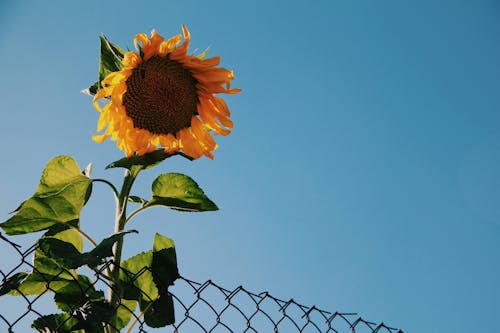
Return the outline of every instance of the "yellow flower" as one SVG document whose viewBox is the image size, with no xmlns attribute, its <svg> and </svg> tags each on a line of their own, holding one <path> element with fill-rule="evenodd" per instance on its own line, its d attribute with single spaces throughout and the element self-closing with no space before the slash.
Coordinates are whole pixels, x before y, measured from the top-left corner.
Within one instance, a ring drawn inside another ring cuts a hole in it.
<svg viewBox="0 0 500 333">
<path fill-rule="evenodd" d="M 187 54 L 190 38 L 190 34 L 186 27 L 182 26 L 184 40 L 181 45 L 182 37 L 178 35 L 166 40 L 153 29 L 150 37 L 143 33 L 136 35 L 134 44 L 138 52 L 126 52 L 122 61 L 123 68 L 119 71 L 109 74 L 102 82 L 102 87 L 94 97 L 94 104 L 100 114 L 96 132 L 104 131 L 102 135 L 93 136 L 94 141 L 101 142 L 109 138 L 117 141 L 117 146 L 129 157 L 136 153 L 140 155 L 153 151 L 160 147 L 168 153 L 182 151 L 195 159 L 204 155 L 213 159 L 213 151 L 218 147 L 211 134 L 228 135 L 233 125 L 228 107 L 223 99 L 214 95 L 219 93 L 234 94 L 241 89 L 230 89 L 230 81 L 234 79 L 233 71 L 217 67 L 220 61 L 219 57 L 204 59 L 204 55 L 196 56 Z M 104 98 L 108 100 L 102 109 L 97 101 Z"/>
</svg>

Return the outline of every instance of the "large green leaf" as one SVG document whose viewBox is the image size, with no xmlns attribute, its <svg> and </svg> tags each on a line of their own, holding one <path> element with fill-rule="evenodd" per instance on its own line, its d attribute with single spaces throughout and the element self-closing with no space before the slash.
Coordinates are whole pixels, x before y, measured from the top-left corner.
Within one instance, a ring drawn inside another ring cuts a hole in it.
<svg viewBox="0 0 500 333">
<path fill-rule="evenodd" d="M 165 292 L 170 285 L 179 277 L 175 248 L 173 240 L 157 233 L 156 232 L 154 240 L 152 264 L 152 272 L 155 283 L 161 292 Z"/>
<path fill-rule="evenodd" d="M 165 206 L 176 210 L 197 212 L 218 210 L 218 207 L 205 195 L 203 191 L 193 179 L 185 175 L 177 173 L 169 173 L 165 174 L 162 174 L 156 178 L 152 185 L 152 199 L 144 206 L 152 206 L 156 205 Z"/>
<path fill-rule="evenodd" d="M 145 321 L 148 326 L 153 327 L 163 327 L 174 323 L 175 321 L 173 300 L 171 295 L 168 291 L 168 287 L 179 277 L 174 244 L 173 240 L 156 233 L 152 251 L 144 252 L 133 257 L 123 262 L 121 266 L 123 268 L 120 272 L 120 280 L 123 291 L 123 298 L 130 300 L 135 300 L 139 301 L 140 308 L 145 314 Z"/>
<path fill-rule="evenodd" d="M 148 309 L 145 313 L 145 321 L 148 326 L 156 328 L 173 324 L 175 321 L 174 306 L 172 296 L 168 292 L 168 287 L 173 284 L 175 280 L 179 277 L 175 248 L 173 240 L 157 233 L 156 232 L 153 247 L 153 257 L 151 269 L 154 281 L 159 290 L 159 294 L 158 298 L 148 305 Z"/>
<path fill-rule="evenodd" d="M 50 237 L 58 239 L 72 244 L 76 247 L 79 252 L 82 252 L 84 244 L 82 237 L 80 233 L 77 229 L 79 229 L 79 222 L 80 221 L 76 220 L 66 224 L 59 224 L 55 225 L 48 230 L 44 233 L 43 237 Z"/>
<path fill-rule="evenodd" d="M 141 304 L 147 304 L 158 297 L 158 289 L 154 282 L 150 267 L 152 266 L 153 251 L 147 251 L 134 256 L 122 262 L 120 266 L 122 268 L 120 271 L 120 279 L 124 295 L 123 296 L 124 299 L 133 300 L 137 300 L 141 302 Z M 144 310 L 143 305 L 140 310 Z"/>
<path fill-rule="evenodd" d="M 43 172 L 37 190 L 33 196 L 22 203 L 15 212 L 15 215 L 6 221 L 0 224 L 0 227 L 9 235 L 23 234 L 45 230 L 59 223 L 68 223 L 79 219 L 80 212 L 89 196 L 89 191 L 91 191 L 92 181 L 82 173 L 76 162 L 70 156 L 59 156 L 50 160 Z"/>
<path fill-rule="evenodd" d="M 69 156 L 58 156 L 51 159 L 47 164 L 41 175 L 40 183 L 37 188 L 36 194 L 41 195 L 43 194 L 48 195 L 59 192 L 75 181 L 83 180 L 90 184 L 90 179 L 84 175 L 75 160 Z"/>
<path fill-rule="evenodd" d="M 78 285 L 77 276 L 75 271 L 62 267 L 55 259 L 48 257 L 40 248 L 36 248 L 33 262 L 34 266 L 33 270 L 21 283 L 18 288 L 10 292 L 13 295 L 39 295 L 49 290 L 56 292 L 61 289 L 71 285 Z M 79 233 L 75 230 L 67 227 L 69 225 L 55 225 L 47 231 L 40 239 L 55 239 L 69 243 L 79 251 L 83 250 L 83 242 Z M 78 225 L 71 223 L 76 227 Z"/>
<path fill-rule="evenodd" d="M 171 295 L 167 293 L 162 293 L 152 304 L 148 305 L 148 308 L 144 316 L 145 323 L 150 327 L 155 328 L 164 327 L 175 323 L 175 317 L 173 299 Z"/>
<path fill-rule="evenodd" d="M 66 287 L 71 284 L 77 281 L 74 279 L 67 279 L 62 276 L 54 276 L 46 274 L 38 273 L 30 273 L 15 290 L 10 291 L 10 294 L 18 296 L 21 295 L 27 296 L 28 295 L 40 295 L 46 292 L 52 291 L 57 292 L 57 291 Z"/>
<path fill-rule="evenodd" d="M 88 88 L 88 91 L 84 91 L 94 96 L 98 90 L 102 87 L 100 82 L 109 74 L 120 70 L 124 67 L 121 62 L 124 56 L 125 51 L 115 44 L 111 42 L 104 36 L 100 36 L 100 59 L 98 81 Z"/>
<path fill-rule="evenodd" d="M 134 167 L 146 170 L 153 167 L 157 165 L 167 158 L 178 155 L 182 156 L 190 160 L 194 159 L 180 152 L 175 153 L 171 154 L 167 153 L 162 149 L 159 149 L 152 152 L 142 155 L 134 155 L 130 157 L 126 157 L 116 161 L 106 166 L 106 169 L 111 168 L 125 168 L 130 170 Z"/>
<path fill-rule="evenodd" d="M 47 255 L 40 247 L 37 247 L 34 258 L 34 273 L 39 273 L 44 275 L 57 277 L 68 280 L 74 280 L 76 276 L 76 272 L 61 265 L 57 259 Z M 70 228 L 66 225 L 56 225 L 50 228 L 39 240 L 39 242 L 48 239 L 56 240 L 70 244 L 74 247 L 75 251 L 80 252 L 83 250 L 83 240 L 77 230 Z M 77 229 L 78 224 L 71 223 Z"/>
</svg>

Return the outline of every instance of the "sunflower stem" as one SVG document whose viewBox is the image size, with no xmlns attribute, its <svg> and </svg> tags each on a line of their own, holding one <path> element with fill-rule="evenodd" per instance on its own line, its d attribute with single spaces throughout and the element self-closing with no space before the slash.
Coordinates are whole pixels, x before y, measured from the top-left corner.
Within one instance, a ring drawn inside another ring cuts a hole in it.
<svg viewBox="0 0 500 333">
<path fill-rule="evenodd" d="M 127 220 L 126 210 L 131 188 L 138 174 L 142 168 L 138 167 L 133 167 L 130 170 L 126 170 L 123 183 L 117 199 L 115 223 L 115 233 L 123 231 Z M 111 304 L 116 308 L 119 306 L 121 298 L 121 292 L 119 284 L 119 276 L 123 245 L 123 238 L 120 238 L 115 244 L 114 248 L 113 267 L 111 273 L 112 284 L 109 289 L 109 299 Z M 112 321 L 111 325 L 108 325 L 107 330 L 109 332 L 117 332 L 115 328 L 116 326 L 116 316 Z"/>
<path fill-rule="evenodd" d="M 149 205 L 151 206 L 145 206 L 138 208 L 131 213 L 126 219 L 125 223 L 128 223 L 134 216 L 140 212 L 148 209 L 152 207 L 154 205 Z"/>
</svg>

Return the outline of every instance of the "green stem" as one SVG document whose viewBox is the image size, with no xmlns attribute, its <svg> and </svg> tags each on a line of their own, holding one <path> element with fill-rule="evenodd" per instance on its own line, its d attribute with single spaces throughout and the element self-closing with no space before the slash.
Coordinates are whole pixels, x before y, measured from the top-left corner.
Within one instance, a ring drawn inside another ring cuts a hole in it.
<svg viewBox="0 0 500 333">
<path fill-rule="evenodd" d="M 131 188 L 138 174 L 141 170 L 141 168 L 136 168 L 132 167 L 131 170 L 126 170 L 122 187 L 119 193 L 118 192 L 115 222 L 115 233 L 123 231 L 127 220 L 126 210 Z M 123 238 L 120 238 L 116 243 L 114 247 L 113 266 L 111 273 L 111 278 L 113 282 L 109 290 L 109 298 L 112 305 L 118 307 L 120 303 L 119 275 L 123 246 Z M 108 326 L 109 332 L 114 332 L 113 328 Z M 115 320 L 113 320 L 113 324 L 115 324 Z"/>
<path fill-rule="evenodd" d="M 144 206 L 137 209 L 132 212 L 126 219 L 125 224 L 129 222 L 134 216 L 140 212 L 145 210 L 151 207 L 152 207 L 152 205 L 150 206 Z"/>
<path fill-rule="evenodd" d="M 120 194 L 114 184 L 108 181 L 108 180 L 98 178 L 96 179 L 92 179 L 93 182 L 100 182 L 106 184 L 112 191 L 114 195 L 116 206 L 118 212 L 119 202 L 119 198 Z M 88 239 L 92 244 L 95 247 L 97 244 L 92 240 L 84 233 L 80 230 L 78 228 L 78 231 L 82 233 L 82 235 Z M 107 278 L 110 279 L 112 278 L 112 274 L 109 265 L 106 269 L 107 274 Z M 106 329 L 106 333 L 108 333 L 107 327 Z M 111 291 L 110 293 L 110 299 L 111 297 Z"/>
<path fill-rule="evenodd" d="M 160 204 L 150 204 L 148 203 L 147 205 L 140 207 L 133 211 L 126 219 L 125 224 L 126 224 L 136 215 L 142 211 L 143 211 L 156 206 L 160 206 Z M 183 207 L 177 207 L 172 205 L 168 205 L 169 208 L 180 209 L 184 211 L 191 211 L 195 212 L 199 210 L 194 209 L 190 209 Z"/>
<path fill-rule="evenodd" d="M 117 201 L 119 197 L 119 193 L 115 186 L 110 182 L 104 179 L 92 179 L 93 182 L 100 182 L 106 184 L 110 187 L 113 192 L 115 196 L 115 197 Z"/>
<path fill-rule="evenodd" d="M 79 233 L 90 242 L 93 247 L 96 247 L 97 243 L 87 234 L 82 230 L 76 227 L 72 226 L 70 226 L 71 228 L 75 230 Z"/>
</svg>

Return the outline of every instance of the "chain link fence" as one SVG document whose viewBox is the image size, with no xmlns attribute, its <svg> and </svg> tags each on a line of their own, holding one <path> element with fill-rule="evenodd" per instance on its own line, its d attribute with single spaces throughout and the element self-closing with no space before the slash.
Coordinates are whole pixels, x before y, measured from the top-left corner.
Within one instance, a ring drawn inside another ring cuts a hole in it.
<svg viewBox="0 0 500 333">
<path fill-rule="evenodd" d="M 295 332 L 376 333 L 404 333 L 400 329 L 366 320 L 354 313 L 331 312 L 320 309 L 315 306 L 306 306 L 298 303 L 292 299 L 284 300 L 275 297 L 267 292 L 257 293 L 246 290 L 243 285 L 231 290 L 220 286 L 210 280 L 202 283 L 196 282 L 181 276 L 175 282 L 174 286 L 168 286 L 168 294 L 172 296 L 175 312 L 175 324 L 159 329 L 153 329 L 146 326 L 143 315 L 124 300 L 119 305 L 119 311 L 129 312 L 130 323 L 120 332 L 175 332 L 186 333 L 209 332 L 219 333 L 226 332 L 257 332 L 261 333 L 274 332 L 291 333 Z M 57 290 L 58 276 L 40 282 L 45 290 L 39 295 L 26 295 L 15 286 L 16 274 L 35 270 L 32 260 L 36 248 L 33 246 L 24 250 L 0 233 L 0 252 L 4 258 L 9 255 L 9 260 L 2 259 L 0 266 L 0 331 L 21 333 L 32 331 L 31 324 L 36 320 L 46 320 L 45 314 L 57 312 L 54 302 L 54 294 Z M 100 270 L 89 271 L 93 279 L 87 284 L 75 280 L 80 289 L 79 293 L 71 295 L 74 308 L 66 312 L 76 317 L 89 314 L 80 312 L 90 290 L 113 288 L 104 273 L 107 268 L 105 264 Z M 148 274 L 148 268 L 133 273 L 123 270 L 131 280 L 138 279 L 144 274 Z M 7 265 L 13 255 L 17 257 L 13 264 Z M 19 296 L 7 296 L 7 291 L 14 292 Z M 85 332 L 94 332 L 93 328 L 85 328 Z M 42 331 L 49 333 L 60 333 L 56 331 Z M 61 277 L 68 273 L 62 270 Z M 97 308 L 88 311 L 102 311 Z"/>
</svg>

